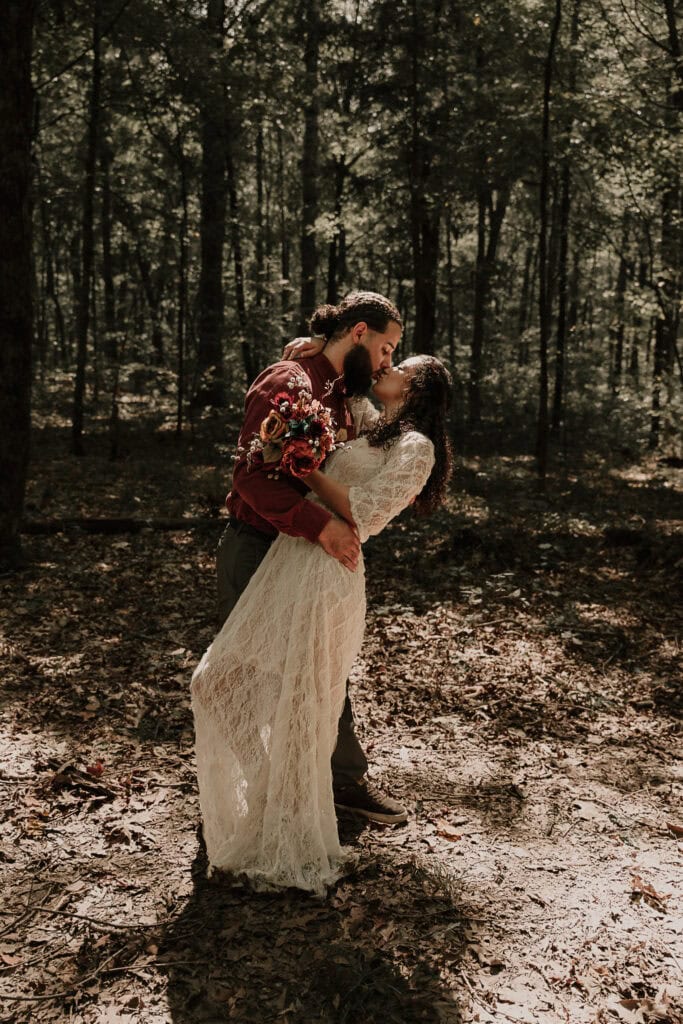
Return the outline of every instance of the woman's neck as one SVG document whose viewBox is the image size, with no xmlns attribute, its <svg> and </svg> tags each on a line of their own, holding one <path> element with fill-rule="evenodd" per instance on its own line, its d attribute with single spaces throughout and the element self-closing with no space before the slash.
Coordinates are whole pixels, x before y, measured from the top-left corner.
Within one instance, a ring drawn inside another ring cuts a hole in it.
<svg viewBox="0 0 683 1024">
<path fill-rule="evenodd" d="M 388 423 L 395 419 L 401 408 L 403 403 L 399 402 L 388 402 L 383 405 L 383 414 L 384 418 Z"/>
</svg>

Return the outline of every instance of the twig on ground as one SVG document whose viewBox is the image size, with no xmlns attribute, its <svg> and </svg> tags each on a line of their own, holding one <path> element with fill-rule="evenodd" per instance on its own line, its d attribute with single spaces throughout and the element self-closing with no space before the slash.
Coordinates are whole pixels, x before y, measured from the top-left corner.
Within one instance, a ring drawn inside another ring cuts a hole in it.
<svg viewBox="0 0 683 1024">
<path fill-rule="evenodd" d="M 105 931 L 119 931 L 155 928 L 159 926 L 157 922 L 151 924 L 133 923 L 129 924 L 109 922 L 57 908 L 54 909 L 39 907 L 40 912 L 50 916 L 61 916 L 86 922 Z"/>
</svg>

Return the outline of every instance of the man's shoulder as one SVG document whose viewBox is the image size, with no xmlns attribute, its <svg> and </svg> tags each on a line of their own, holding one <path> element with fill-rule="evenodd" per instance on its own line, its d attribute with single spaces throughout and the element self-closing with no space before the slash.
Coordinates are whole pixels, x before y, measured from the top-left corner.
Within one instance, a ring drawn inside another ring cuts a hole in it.
<svg viewBox="0 0 683 1024">
<path fill-rule="evenodd" d="M 328 360 L 315 356 L 295 361 L 291 360 L 281 360 L 270 365 L 261 372 L 249 388 L 248 395 L 261 394 L 275 389 L 308 388 L 316 398 L 320 398 L 329 391 L 334 381 L 334 376 Z"/>
<path fill-rule="evenodd" d="M 312 387 L 310 377 L 302 369 L 301 365 L 297 362 L 289 360 L 282 360 L 270 365 L 260 372 L 250 386 L 247 392 L 247 400 L 263 395 L 269 395 L 278 390 L 287 390 Z"/>
<path fill-rule="evenodd" d="M 260 372 L 251 385 L 249 390 L 275 381 L 280 385 L 286 384 L 290 379 L 294 381 L 300 380 L 305 376 L 309 376 L 302 369 L 302 363 L 292 360 L 280 360 L 268 366 Z"/>
</svg>

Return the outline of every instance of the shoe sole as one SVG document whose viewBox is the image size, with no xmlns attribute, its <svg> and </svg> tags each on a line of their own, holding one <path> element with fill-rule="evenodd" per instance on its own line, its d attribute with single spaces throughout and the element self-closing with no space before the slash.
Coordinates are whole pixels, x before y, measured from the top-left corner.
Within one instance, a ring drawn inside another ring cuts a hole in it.
<svg viewBox="0 0 683 1024">
<path fill-rule="evenodd" d="M 383 824 L 397 824 L 402 823 L 408 820 L 408 812 L 404 811 L 398 814 L 383 814 L 380 812 L 374 812 L 356 807 L 335 803 L 335 808 L 340 811 L 344 811 L 348 813 L 366 818 L 368 820 Z"/>
</svg>

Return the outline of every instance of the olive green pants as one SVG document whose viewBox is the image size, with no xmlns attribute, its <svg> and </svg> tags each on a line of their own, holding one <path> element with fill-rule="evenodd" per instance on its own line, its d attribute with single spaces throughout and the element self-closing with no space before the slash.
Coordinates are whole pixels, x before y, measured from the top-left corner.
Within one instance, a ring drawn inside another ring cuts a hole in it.
<svg viewBox="0 0 683 1024">
<path fill-rule="evenodd" d="M 216 566 L 217 572 L 218 607 L 221 627 L 226 620 L 252 576 L 265 556 L 272 542 L 271 538 L 245 523 L 232 521 L 223 534 L 218 545 Z M 344 707 L 339 721 L 337 743 L 331 761 L 334 786 L 340 786 L 359 779 L 367 772 L 368 762 L 355 733 L 353 712 L 348 692 L 348 683 Z"/>
</svg>

